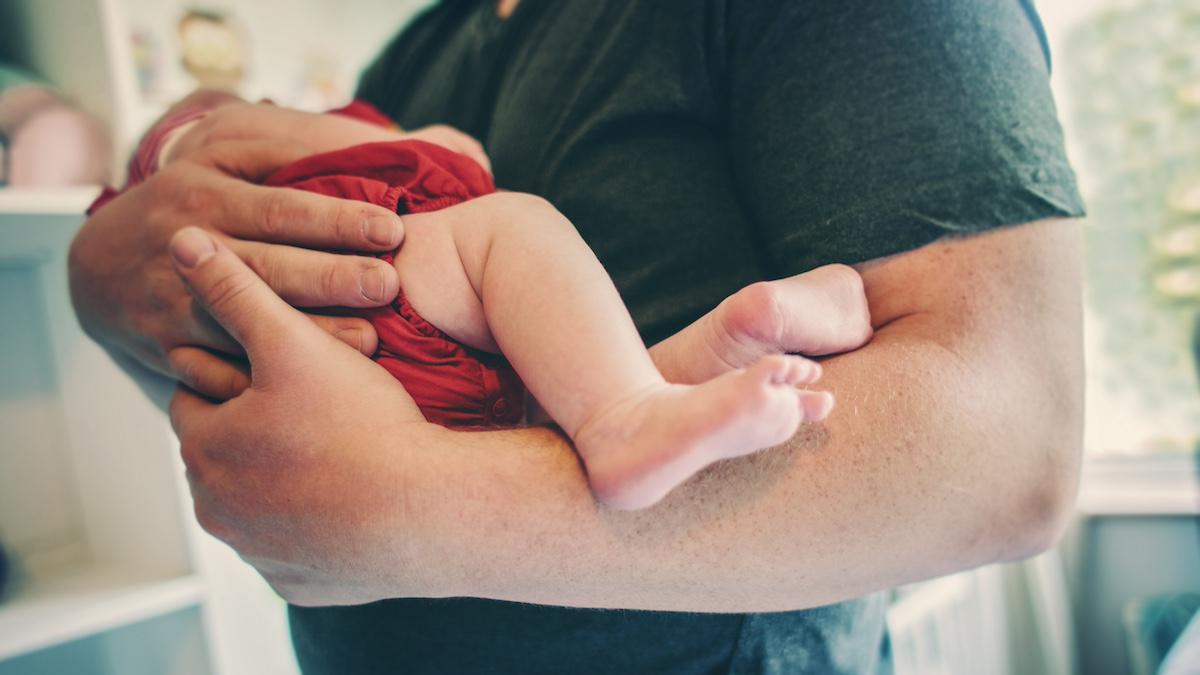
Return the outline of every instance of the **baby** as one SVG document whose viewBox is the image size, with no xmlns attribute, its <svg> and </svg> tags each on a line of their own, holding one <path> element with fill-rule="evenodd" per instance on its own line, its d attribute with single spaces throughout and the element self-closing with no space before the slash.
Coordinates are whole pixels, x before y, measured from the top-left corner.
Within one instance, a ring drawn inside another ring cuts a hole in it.
<svg viewBox="0 0 1200 675">
<path fill-rule="evenodd" d="M 390 307 L 361 312 L 376 326 L 381 346 L 375 358 L 401 381 L 430 421 L 455 427 L 513 426 L 526 422 L 524 387 L 544 412 L 573 440 L 597 500 L 614 509 L 637 509 L 650 506 L 698 471 L 718 460 L 749 454 L 789 439 L 803 422 L 823 419 L 832 409 L 832 395 L 798 388 L 820 378 L 820 367 L 803 357 L 755 352 L 751 342 L 718 346 L 717 322 L 729 319 L 714 314 L 680 336 L 719 351 L 738 351 L 739 368 L 721 367 L 721 353 L 715 353 L 711 379 L 693 384 L 667 383 L 650 357 L 609 276 L 569 221 L 548 205 L 532 201 L 513 211 L 506 196 L 496 195 L 489 172 L 465 156 L 417 139 L 363 145 L 307 158 L 277 171 L 266 183 L 373 202 L 402 214 L 421 214 L 475 198 L 494 201 L 497 210 L 488 222 L 472 222 L 442 214 L 436 219 L 414 215 L 405 218 L 405 243 L 386 259 L 395 264 L 402 291 Z M 727 315 L 741 308 L 729 302 L 717 309 Z M 529 205 L 540 205 L 537 218 L 529 218 Z"/>
</svg>

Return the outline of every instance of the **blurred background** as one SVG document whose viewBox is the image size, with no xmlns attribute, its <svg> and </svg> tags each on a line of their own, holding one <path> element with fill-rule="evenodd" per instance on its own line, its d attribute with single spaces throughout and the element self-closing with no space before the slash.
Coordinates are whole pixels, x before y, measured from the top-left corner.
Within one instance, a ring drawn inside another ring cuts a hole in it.
<svg viewBox="0 0 1200 675">
<path fill-rule="evenodd" d="M 255 2 L 154 0 L 0 0 L 0 317 L 0 536 L 0 673 L 295 673 L 282 602 L 234 553 L 195 527 L 173 439 L 163 417 L 76 327 L 65 290 L 64 252 L 99 184 L 120 180 L 124 161 L 141 133 L 168 105 L 201 84 L 316 111 L 348 102 L 360 70 L 424 3 L 416 0 L 259 0 Z M 1053 83 L 1072 158 L 1087 201 L 1087 453 L 1076 522 L 1059 547 L 1031 561 L 993 566 L 896 590 L 889 618 L 898 673 L 1200 673 L 1200 529 L 1196 455 L 1200 437 L 1200 387 L 1197 382 L 1200 318 L 1200 0 L 1041 0 L 1038 4 L 1054 55 Z"/>
</svg>

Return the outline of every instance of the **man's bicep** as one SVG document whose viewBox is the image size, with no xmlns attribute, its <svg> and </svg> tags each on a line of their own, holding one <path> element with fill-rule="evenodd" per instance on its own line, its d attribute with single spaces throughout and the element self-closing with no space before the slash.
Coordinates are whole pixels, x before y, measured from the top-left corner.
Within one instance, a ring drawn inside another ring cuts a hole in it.
<svg viewBox="0 0 1200 675">
<path fill-rule="evenodd" d="M 994 450 L 1009 458 L 1008 469 L 1028 485 L 1028 506 L 1020 512 L 1039 533 L 1032 542 L 1054 541 L 1076 492 L 1082 440 L 1083 391 L 1081 229 L 1078 220 L 1057 219 L 1004 227 L 979 234 L 944 238 L 920 249 L 860 264 L 878 342 L 900 337 L 939 347 L 966 385 L 960 389 L 955 403 L 980 414 L 972 434 L 996 435 Z M 913 382 L 911 386 L 928 387 L 929 382 Z"/>
<path fill-rule="evenodd" d="M 1018 225 L 1010 225 L 978 234 L 948 236 L 918 249 L 854 265 L 863 277 L 873 322 L 877 329 L 902 320 L 935 321 L 943 330 L 975 341 L 1023 334 L 1033 338 L 1039 331 L 1072 332 L 1078 337 L 1080 313 L 1082 242 L 1079 221 L 1071 219 L 1053 219 Z"/>
</svg>

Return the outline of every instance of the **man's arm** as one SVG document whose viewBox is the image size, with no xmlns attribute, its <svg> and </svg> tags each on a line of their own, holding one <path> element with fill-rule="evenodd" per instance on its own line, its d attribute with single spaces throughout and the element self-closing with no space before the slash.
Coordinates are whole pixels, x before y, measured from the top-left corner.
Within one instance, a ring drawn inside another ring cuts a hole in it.
<svg viewBox="0 0 1200 675">
<path fill-rule="evenodd" d="M 787 447 L 724 463 L 681 487 L 659 506 L 642 512 L 613 513 L 596 506 L 577 458 L 563 437 L 545 428 L 473 433 L 451 431 L 388 412 L 402 404 L 366 360 L 304 324 L 286 323 L 289 344 L 279 338 L 288 311 L 267 292 L 241 292 L 258 282 L 230 256 L 181 272 L 201 299 L 250 352 L 255 383 L 248 392 L 221 406 L 181 393 L 173 408 L 202 524 L 240 550 L 288 600 L 301 604 L 345 603 L 400 596 L 473 596 L 562 605 L 696 611 L 765 611 L 809 607 L 1044 549 L 1055 540 L 1070 510 L 1076 484 L 1081 422 L 1080 274 L 1078 224 L 1056 220 L 939 242 L 862 267 L 877 333 L 869 346 L 826 362 L 823 383 L 838 395 L 839 407 L 824 426 L 809 427 Z"/>
<path fill-rule="evenodd" d="M 421 472 L 406 476 L 406 535 L 417 543 L 409 572 L 428 579 L 438 593 L 567 605 L 698 611 L 769 611 L 821 605 L 899 584 L 1039 552 L 1054 543 L 1072 507 L 1081 442 L 1082 390 L 1079 241 L 1075 222 L 1047 222 L 939 243 L 864 266 L 863 272 L 877 334 L 865 348 L 827 361 L 824 382 L 838 397 L 839 407 L 824 425 L 808 427 L 788 446 L 745 461 L 732 461 L 681 488 L 660 507 L 626 516 L 597 509 L 577 461 L 563 438 L 542 429 L 479 436 L 469 447 L 450 440 L 424 458 Z"/>
</svg>

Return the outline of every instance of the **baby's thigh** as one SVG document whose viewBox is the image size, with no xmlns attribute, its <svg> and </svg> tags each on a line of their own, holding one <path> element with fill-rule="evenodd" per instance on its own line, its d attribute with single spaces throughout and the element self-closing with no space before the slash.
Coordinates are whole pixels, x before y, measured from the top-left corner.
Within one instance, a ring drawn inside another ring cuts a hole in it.
<svg viewBox="0 0 1200 675">
<path fill-rule="evenodd" d="M 454 227 L 436 213 L 404 215 L 405 239 L 395 257 L 395 267 L 399 276 L 400 286 L 412 307 L 427 321 L 460 342 L 474 348 L 491 352 L 499 352 L 488 326 L 482 305 L 466 272 L 455 239 Z"/>
</svg>

